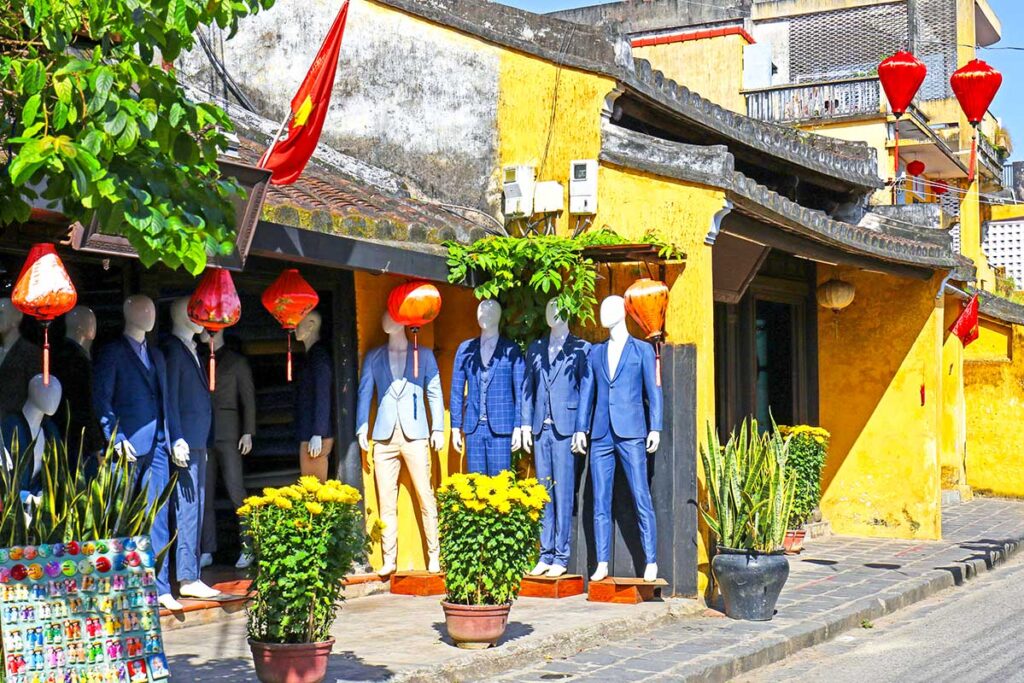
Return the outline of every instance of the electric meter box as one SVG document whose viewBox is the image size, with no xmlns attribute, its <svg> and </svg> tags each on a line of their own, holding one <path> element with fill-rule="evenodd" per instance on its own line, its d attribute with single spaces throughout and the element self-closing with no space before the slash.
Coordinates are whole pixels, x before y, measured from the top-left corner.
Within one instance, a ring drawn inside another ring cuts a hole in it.
<svg viewBox="0 0 1024 683">
<path fill-rule="evenodd" d="M 520 166 L 505 166 L 503 172 L 504 215 L 509 216 L 531 216 L 534 212 L 533 208 L 535 184 L 535 167 L 522 165 Z"/>
<path fill-rule="evenodd" d="M 594 215 L 597 210 L 597 183 L 598 165 L 596 160 L 575 160 L 570 162 L 569 181 L 569 213 L 575 215 Z"/>
<path fill-rule="evenodd" d="M 536 184 L 534 195 L 534 213 L 554 213 L 561 212 L 564 208 L 564 190 L 562 184 L 556 181 L 544 181 Z"/>
</svg>

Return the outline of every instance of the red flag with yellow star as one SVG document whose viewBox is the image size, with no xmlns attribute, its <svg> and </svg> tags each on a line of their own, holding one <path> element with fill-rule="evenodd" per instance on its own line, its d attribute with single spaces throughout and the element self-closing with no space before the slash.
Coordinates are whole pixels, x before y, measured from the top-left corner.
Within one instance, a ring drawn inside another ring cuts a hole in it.
<svg viewBox="0 0 1024 683">
<path fill-rule="evenodd" d="M 271 144 L 261 159 L 259 165 L 272 171 L 271 183 L 276 185 L 291 184 L 297 180 L 311 157 L 318 143 L 330 102 L 349 3 L 345 0 L 309 71 L 291 102 L 291 115 L 287 123 L 287 136 Z"/>
</svg>

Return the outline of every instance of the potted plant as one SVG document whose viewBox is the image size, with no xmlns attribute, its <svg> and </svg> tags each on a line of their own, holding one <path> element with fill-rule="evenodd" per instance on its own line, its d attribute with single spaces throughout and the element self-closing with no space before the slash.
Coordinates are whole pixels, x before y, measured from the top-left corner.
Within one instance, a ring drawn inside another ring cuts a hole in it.
<svg viewBox="0 0 1024 683">
<path fill-rule="evenodd" d="M 794 554 L 801 550 L 807 533 L 804 525 L 813 520 L 819 513 L 821 473 L 827 452 L 830 433 L 823 428 L 804 425 L 791 426 L 779 426 L 778 430 L 782 436 L 789 439 L 786 469 L 796 479 L 794 498 L 789 520 L 784 546 L 787 553 Z"/>
<path fill-rule="evenodd" d="M 700 448 L 706 480 L 707 498 L 701 506 L 702 515 L 717 540 L 717 551 L 712 560 L 712 572 L 722 594 L 727 616 L 736 619 L 771 620 L 776 602 L 789 573 L 789 564 L 782 548 L 795 490 L 795 478 L 786 471 L 789 442 L 775 429 L 760 434 L 756 420 L 750 419 L 742 424 L 722 446 L 713 427 L 708 426 L 707 443 Z"/>
<path fill-rule="evenodd" d="M 258 679 L 264 683 L 317 683 L 323 680 L 334 639 L 329 634 L 342 598 L 343 579 L 366 547 L 358 503 L 361 495 L 353 488 L 334 480 L 322 483 L 314 476 L 302 476 L 298 483 L 278 488 L 264 488 L 261 496 L 248 497 L 239 509 L 255 559 L 249 569 L 251 599 L 248 605 L 248 638 Z"/>
<path fill-rule="evenodd" d="M 549 500 L 547 489 L 534 478 L 517 481 L 512 472 L 506 471 L 492 477 L 476 474 L 455 474 L 437 490 L 439 517 L 441 563 L 445 572 L 446 598 L 442 601 L 448 634 L 459 648 L 484 649 L 495 644 L 504 633 L 511 605 L 518 595 L 522 579 L 538 558 L 541 510 Z"/>
</svg>

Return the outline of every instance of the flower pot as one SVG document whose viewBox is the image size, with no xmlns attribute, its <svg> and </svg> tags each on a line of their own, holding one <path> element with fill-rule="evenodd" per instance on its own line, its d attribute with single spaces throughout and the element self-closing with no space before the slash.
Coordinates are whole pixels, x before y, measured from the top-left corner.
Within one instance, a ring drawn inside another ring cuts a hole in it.
<svg viewBox="0 0 1024 683">
<path fill-rule="evenodd" d="M 463 605 L 442 601 L 448 633 L 458 648 L 471 649 L 486 649 L 496 644 L 505 631 L 511 604 L 501 605 Z"/>
<path fill-rule="evenodd" d="M 712 571 L 721 591 L 727 616 L 734 619 L 758 621 L 772 620 L 776 603 L 789 574 L 789 561 L 782 552 L 768 554 L 747 550 L 720 548 L 712 561 Z"/>
<path fill-rule="evenodd" d="M 265 643 L 248 639 L 252 654 L 257 678 L 263 683 L 319 683 L 325 679 L 329 657 L 336 639 L 332 638 L 326 642 L 290 644 Z"/>
<path fill-rule="evenodd" d="M 806 536 L 806 530 L 802 529 L 786 531 L 783 546 L 786 554 L 797 554 L 802 550 L 804 541 Z"/>
</svg>

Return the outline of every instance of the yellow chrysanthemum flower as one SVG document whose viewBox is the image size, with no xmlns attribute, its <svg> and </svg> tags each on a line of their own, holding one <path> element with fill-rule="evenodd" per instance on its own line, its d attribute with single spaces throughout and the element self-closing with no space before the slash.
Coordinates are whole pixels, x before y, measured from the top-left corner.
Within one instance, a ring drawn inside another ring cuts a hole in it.
<svg viewBox="0 0 1024 683">
<path fill-rule="evenodd" d="M 272 499 L 276 497 L 278 493 L 276 488 L 269 487 L 265 487 L 262 491 L 264 496 Z"/>
<path fill-rule="evenodd" d="M 310 475 L 305 475 L 299 478 L 299 483 L 307 492 L 314 493 L 320 489 L 322 485 L 317 477 Z"/>
<path fill-rule="evenodd" d="M 253 508 L 249 505 L 244 504 L 237 509 L 236 514 L 240 516 L 246 516 L 250 514 Z"/>
<path fill-rule="evenodd" d="M 534 521 L 538 520 L 540 516 L 540 513 L 536 511 L 532 510 L 528 513 L 528 514 L 530 518 Z"/>
<path fill-rule="evenodd" d="M 259 507 L 264 504 L 263 498 L 259 496 L 250 496 L 243 499 L 243 504 L 252 507 Z"/>
<path fill-rule="evenodd" d="M 317 502 L 310 501 L 305 503 L 306 508 L 310 514 L 315 516 L 321 514 L 324 510 L 323 505 Z"/>
<path fill-rule="evenodd" d="M 278 496 L 280 497 L 275 498 L 273 502 L 276 507 L 283 509 L 291 509 L 293 506 L 291 500 L 282 496 Z"/>
</svg>

